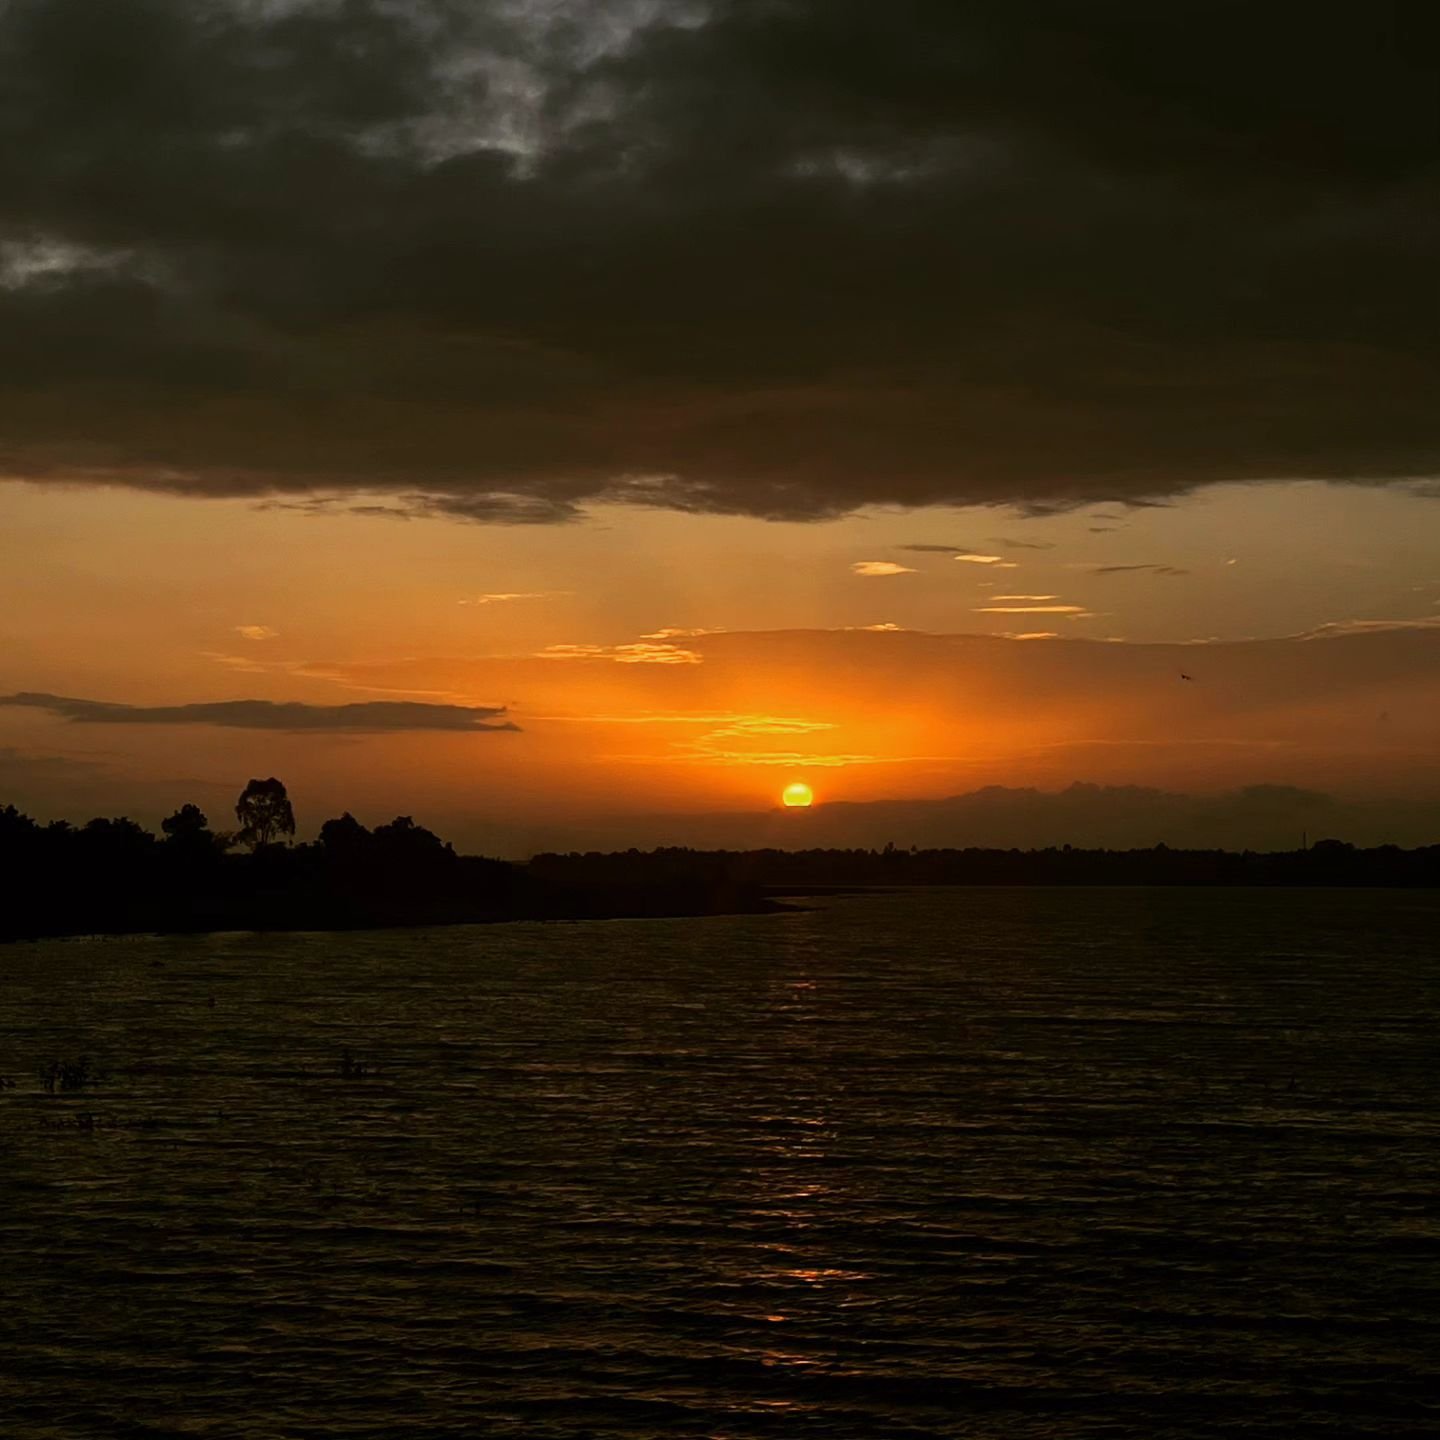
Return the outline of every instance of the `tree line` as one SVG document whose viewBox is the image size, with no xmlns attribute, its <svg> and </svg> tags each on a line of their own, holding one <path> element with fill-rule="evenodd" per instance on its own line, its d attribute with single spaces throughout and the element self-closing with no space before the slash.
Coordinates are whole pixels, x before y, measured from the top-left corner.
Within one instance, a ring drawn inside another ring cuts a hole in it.
<svg viewBox="0 0 1440 1440">
<path fill-rule="evenodd" d="M 162 821 L 158 837 L 128 817 L 98 818 L 78 826 L 62 821 L 40 823 L 11 805 L 0 807 L 0 940 L 70 934 L 247 929 L 327 929 L 456 923 L 528 918 L 605 918 L 622 915 L 678 915 L 767 908 L 756 886 L 742 892 L 706 876 L 659 891 L 645 877 L 547 877 L 542 868 L 464 854 L 407 815 L 370 829 L 348 812 L 323 822 L 313 842 L 291 844 L 298 826 L 285 784 L 273 777 L 250 780 L 235 804 L 236 830 L 214 830 L 202 808 L 188 803 Z"/>
<path fill-rule="evenodd" d="M 158 837 L 127 817 L 42 824 L 11 806 L 0 807 L 0 940 L 66 934 L 245 929 L 328 929 L 552 918 L 595 918 L 756 912 L 778 908 L 777 897 L 840 887 L 971 885 L 1440 886 L 1440 847 L 1362 849 L 1330 839 L 1298 851 L 1269 853 L 1171 849 L 1097 850 L 902 849 L 704 851 L 685 848 L 538 855 L 524 865 L 464 854 L 407 815 L 370 829 L 348 812 L 323 822 L 314 841 L 295 845 L 296 818 L 284 783 L 271 777 L 250 780 L 235 804 L 236 830 L 216 831 L 198 805 L 185 804 L 162 822 Z"/>
</svg>

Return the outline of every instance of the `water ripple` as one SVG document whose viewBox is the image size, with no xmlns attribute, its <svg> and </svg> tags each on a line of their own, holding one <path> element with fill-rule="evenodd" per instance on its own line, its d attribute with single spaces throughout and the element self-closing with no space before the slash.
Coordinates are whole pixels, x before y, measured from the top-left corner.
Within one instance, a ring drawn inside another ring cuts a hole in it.
<svg viewBox="0 0 1440 1440">
<path fill-rule="evenodd" d="M 0 1171 L 0 1252 L 5 1258 L 0 1420 L 11 1437 L 525 1437 L 529 1440 L 1001 1437 L 1416 1436 L 1440 1432 L 1440 1219 L 1440 1084 L 1433 1058 L 1440 1010 L 1440 899 L 1414 894 L 962 891 L 849 898 L 779 917 L 265 937 L 242 935 L 16 945 L 1 952 Z M 84 1055 L 100 1083 L 47 1093 L 41 1067 Z"/>
</svg>

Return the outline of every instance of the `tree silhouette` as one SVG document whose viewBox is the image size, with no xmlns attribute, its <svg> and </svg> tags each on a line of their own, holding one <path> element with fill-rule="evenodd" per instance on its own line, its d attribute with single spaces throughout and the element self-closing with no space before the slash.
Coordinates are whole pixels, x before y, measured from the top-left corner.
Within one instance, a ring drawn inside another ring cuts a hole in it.
<svg viewBox="0 0 1440 1440">
<path fill-rule="evenodd" d="M 371 838 L 371 832 L 347 811 L 339 817 L 328 820 L 320 827 L 318 841 L 323 850 L 329 855 L 345 858 L 354 856 L 363 852 Z"/>
<path fill-rule="evenodd" d="M 113 819 L 98 817 L 87 822 L 78 834 L 87 852 L 120 860 L 137 858 L 155 844 L 154 836 L 129 817 L 122 816 Z"/>
<path fill-rule="evenodd" d="M 199 842 L 202 837 L 209 838 L 207 818 L 197 805 L 187 803 L 161 823 L 162 832 L 170 840 L 180 844 Z"/>
<path fill-rule="evenodd" d="M 382 852 L 396 859 L 409 860 L 425 860 L 444 855 L 449 848 L 437 835 L 425 828 L 417 825 L 411 816 L 398 816 L 392 821 L 375 829 L 372 839 Z"/>
<path fill-rule="evenodd" d="M 256 850 L 273 843 L 280 835 L 293 836 L 297 827 L 284 783 L 273 777 L 264 780 L 251 778 L 238 800 L 235 809 L 242 826 L 239 839 Z"/>
<path fill-rule="evenodd" d="M 207 817 L 196 805 L 188 803 L 160 823 L 164 838 L 161 849 L 168 863 L 181 865 L 182 869 L 192 870 L 198 867 L 207 867 L 222 856 L 234 837 L 220 837 L 210 830 Z"/>
</svg>

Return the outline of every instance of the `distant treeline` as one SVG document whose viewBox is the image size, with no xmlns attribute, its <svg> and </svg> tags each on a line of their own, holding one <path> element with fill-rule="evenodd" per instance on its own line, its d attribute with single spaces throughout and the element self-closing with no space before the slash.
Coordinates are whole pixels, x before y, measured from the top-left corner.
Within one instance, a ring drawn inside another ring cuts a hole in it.
<svg viewBox="0 0 1440 1440">
<path fill-rule="evenodd" d="M 742 890 L 701 871 L 658 888 L 645 877 L 561 877 L 530 866 L 456 853 L 452 846 L 406 816 L 369 830 L 347 813 L 322 825 L 315 843 L 284 844 L 296 827 L 284 786 L 274 779 L 250 782 L 236 808 L 241 830 L 214 832 L 198 807 L 188 804 L 164 821 L 159 838 L 128 818 L 41 824 L 11 806 L 0 807 L 0 940 L 75 934 L 248 929 L 336 929 L 534 919 L 569 919 L 702 914 L 778 908 L 753 886 Z"/>
<path fill-rule="evenodd" d="M 1075 886 L 1284 886 L 1413 888 L 1440 886 L 1440 845 L 1408 850 L 1390 845 L 1366 849 L 1328 838 L 1299 851 L 1277 852 L 1172 849 L 1164 845 L 1135 850 L 1100 850 L 1057 847 L 1039 850 L 963 849 L 850 849 L 702 851 L 679 848 L 638 851 L 537 856 L 528 868 L 556 884 L 665 886 L 698 879 L 769 892 L 800 893 L 834 887 L 1006 885 Z"/>
<path fill-rule="evenodd" d="M 1210 850 L 944 849 L 699 851 L 685 848 L 539 855 L 524 865 L 462 854 L 407 816 L 370 830 L 347 813 L 323 824 L 314 843 L 285 844 L 296 827 L 283 784 L 272 779 L 251 781 L 237 805 L 238 832 L 214 832 L 200 809 L 187 804 L 164 822 L 159 838 L 128 818 L 42 824 L 11 807 L 0 808 L 0 939 L 72 934 L 239 929 L 334 929 L 526 919 L 572 919 L 754 912 L 777 908 L 776 896 L 847 887 L 953 885 L 1440 886 L 1440 847 L 1359 849 L 1332 839 L 1295 852 L 1260 853 Z"/>
</svg>

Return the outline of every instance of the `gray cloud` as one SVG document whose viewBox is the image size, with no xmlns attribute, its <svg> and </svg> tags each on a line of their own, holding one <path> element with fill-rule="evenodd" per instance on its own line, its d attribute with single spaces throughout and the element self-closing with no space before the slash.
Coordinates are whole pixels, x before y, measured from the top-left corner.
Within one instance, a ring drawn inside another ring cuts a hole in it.
<svg viewBox="0 0 1440 1440">
<path fill-rule="evenodd" d="M 971 547 L 952 545 L 921 543 L 914 544 L 903 544 L 892 547 L 904 551 L 922 553 L 933 553 L 951 555 L 958 555 L 975 553 Z"/>
<path fill-rule="evenodd" d="M 430 0 L 255 5 L 247 0 L 11 0 L 0 18 L 0 474 L 42 481 L 104 480 L 186 495 L 316 498 L 388 514 L 500 523 L 563 523 L 601 498 L 694 511 L 815 519 L 871 503 L 1010 502 L 1043 514 L 1086 501 L 1153 501 L 1203 483 L 1300 476 L 1370 482 L 1440 470 L 1440 291 L 1433 285 L 1440 147 L 1428 60 L 1440 38 L 1440 12 L 1415 0 L 1377 7 L 1107 4 L 955 5 L 952 0 L 725 0 L 573 7 Z"/>
<path fill-rule="evenodd" d="M 437 730 L 482 733 L 518 730 L 514 723 L 499 720 L 505 715 L 504 707 L 471 707 L 413 702 L 376 701 L 335 706 L 251 700 L 143 707 L 39 693 L 23 692 L 0 697 L 0 705 L 39 709 L 75 723 L 130 725 L 206 725 L 227 728 L 296 732 L 353 733 L 384 733 Z"/>
<path fill-rule="evenodd" d="M 1182 576 L 1191 573 L 1186 569 L 1160 564 L 1118 564 L 1093 567 L 1090 573 L 1097 575 L 1109 575 L 1125 573 L 1149 573 L 1159 576 Z"/>
</svg>

